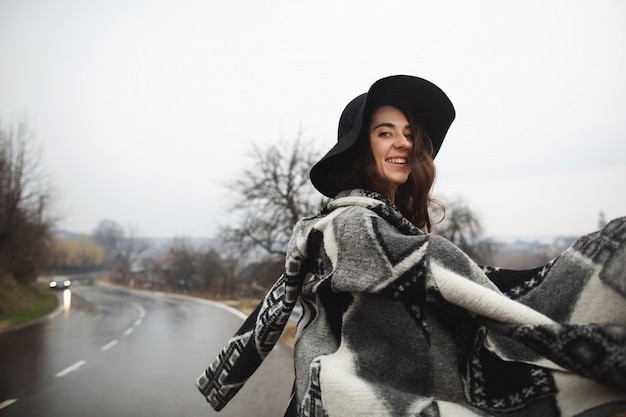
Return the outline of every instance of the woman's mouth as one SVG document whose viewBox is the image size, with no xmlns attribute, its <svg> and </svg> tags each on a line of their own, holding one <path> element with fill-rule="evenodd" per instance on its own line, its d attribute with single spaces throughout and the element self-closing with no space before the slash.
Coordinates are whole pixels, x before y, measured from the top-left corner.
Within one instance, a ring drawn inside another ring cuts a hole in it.
<svg viewBox="0 0 626 417">
<path fill-rule="evenodd" d="M 384 161 L 394 164 L 405 164 L 407 163 L 407 159 L 405 158 L 389 158 Z"/>
</svg>

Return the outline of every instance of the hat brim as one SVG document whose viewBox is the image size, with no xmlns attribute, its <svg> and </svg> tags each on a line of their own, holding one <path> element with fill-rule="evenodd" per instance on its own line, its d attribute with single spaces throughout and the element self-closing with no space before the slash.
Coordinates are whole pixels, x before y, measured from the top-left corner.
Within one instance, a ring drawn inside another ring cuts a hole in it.
<svg viewBox="0 0 626 417">
<path fill-rule="evenodd" d="M 431 139 L 433 148 L 433 158 L 438 154 L 446 134 L 455 116 L 455 111 L 451 101 L 443 91 L 433 83 L 418 77 L 403 75 L 397 75 L 384 78 L 377 81 L 371 86 L 368 92 L 357 97 L 348 104 L 341 117 L 338 141 L 333 148 L 313 166 L 310 172 L 310 178 L 315 188 L 323 194 L 332 198 L 339 192 L 331 177 L 330 166 L 351 148 L 354 146 L 360 136 L 364 123 L 376 108 L 387 105 L 395 106 L 411 114 L 422 126 L 428 133 Z M 345 134 L 341 134 L 341 124 L 346 122 L 345 117 L 354 119 L 348 121 L 350 128 Z"/>
</svg>

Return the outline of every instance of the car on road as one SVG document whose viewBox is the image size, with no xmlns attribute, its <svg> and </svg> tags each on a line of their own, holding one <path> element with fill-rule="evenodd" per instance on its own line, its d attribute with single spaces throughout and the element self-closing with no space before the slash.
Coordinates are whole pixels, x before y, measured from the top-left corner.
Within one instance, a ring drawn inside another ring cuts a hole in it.
<svg viewBox="0 0 626 417">
<path fill-rule="evenodd" d="M 71 280 L 66 276 L 54 276 L 49 283 L 50 288 L 53 289 L 65 289 L 70 287 L 71 285 Z"/>
</svg>

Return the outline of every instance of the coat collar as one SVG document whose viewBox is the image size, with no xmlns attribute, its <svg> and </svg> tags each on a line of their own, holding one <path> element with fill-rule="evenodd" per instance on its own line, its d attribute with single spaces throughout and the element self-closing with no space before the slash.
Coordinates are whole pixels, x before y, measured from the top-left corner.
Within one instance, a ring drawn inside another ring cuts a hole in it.
<svg viewBox="0 0 626 417">
<path fill-rule="evenodd" d="M 391 224 L 404 234 L 418 235 L 425 233 L 412 224 L 410 221 L 403 217 L 399 210 L 390 200 L 378 193 L 363 189 L 352 189 L 343 191 L 337 194 L 322 210 L 320 214 L 325 215 L 340 207 L 357 206 L 363 207 L 371 210 Z"/>
</svg>

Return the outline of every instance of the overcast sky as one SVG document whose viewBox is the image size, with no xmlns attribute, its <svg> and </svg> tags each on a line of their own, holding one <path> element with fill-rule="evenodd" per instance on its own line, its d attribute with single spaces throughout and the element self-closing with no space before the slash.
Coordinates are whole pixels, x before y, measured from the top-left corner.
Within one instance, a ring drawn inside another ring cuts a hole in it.
<svg viewBox="0 0 626 417">
<path fill-rule="evenodd" d="M 320 149 L 320 157 L 335 142 L 338 117 L 349 100 L 368 89 L 375 80 L 394 73 L 426 77 L 446 91 L 456 107 L 457 117 L 437 158 L 435 195 L 463 199 L 479 214 L 489 236 L 579 235 L 596 230 L 600 210 L 610 219 L 626 214 L 626 2 L 621 0 L 417 1 L 318 0 L 314 2 L 239 0 L 0 0 L 0 120 L 7 127 L 26 115 L 42 148 L 42 165 L 55 184 L 62 229 L 89 234 L 101 219 L 111 219 L 148 237 L 212 236 L 223 222 L 232 200 L 224 184 L 245 169 L 247 149 L 252 142 L 262 144 L 293 138 L 299 130 Z"/>
</svg>

